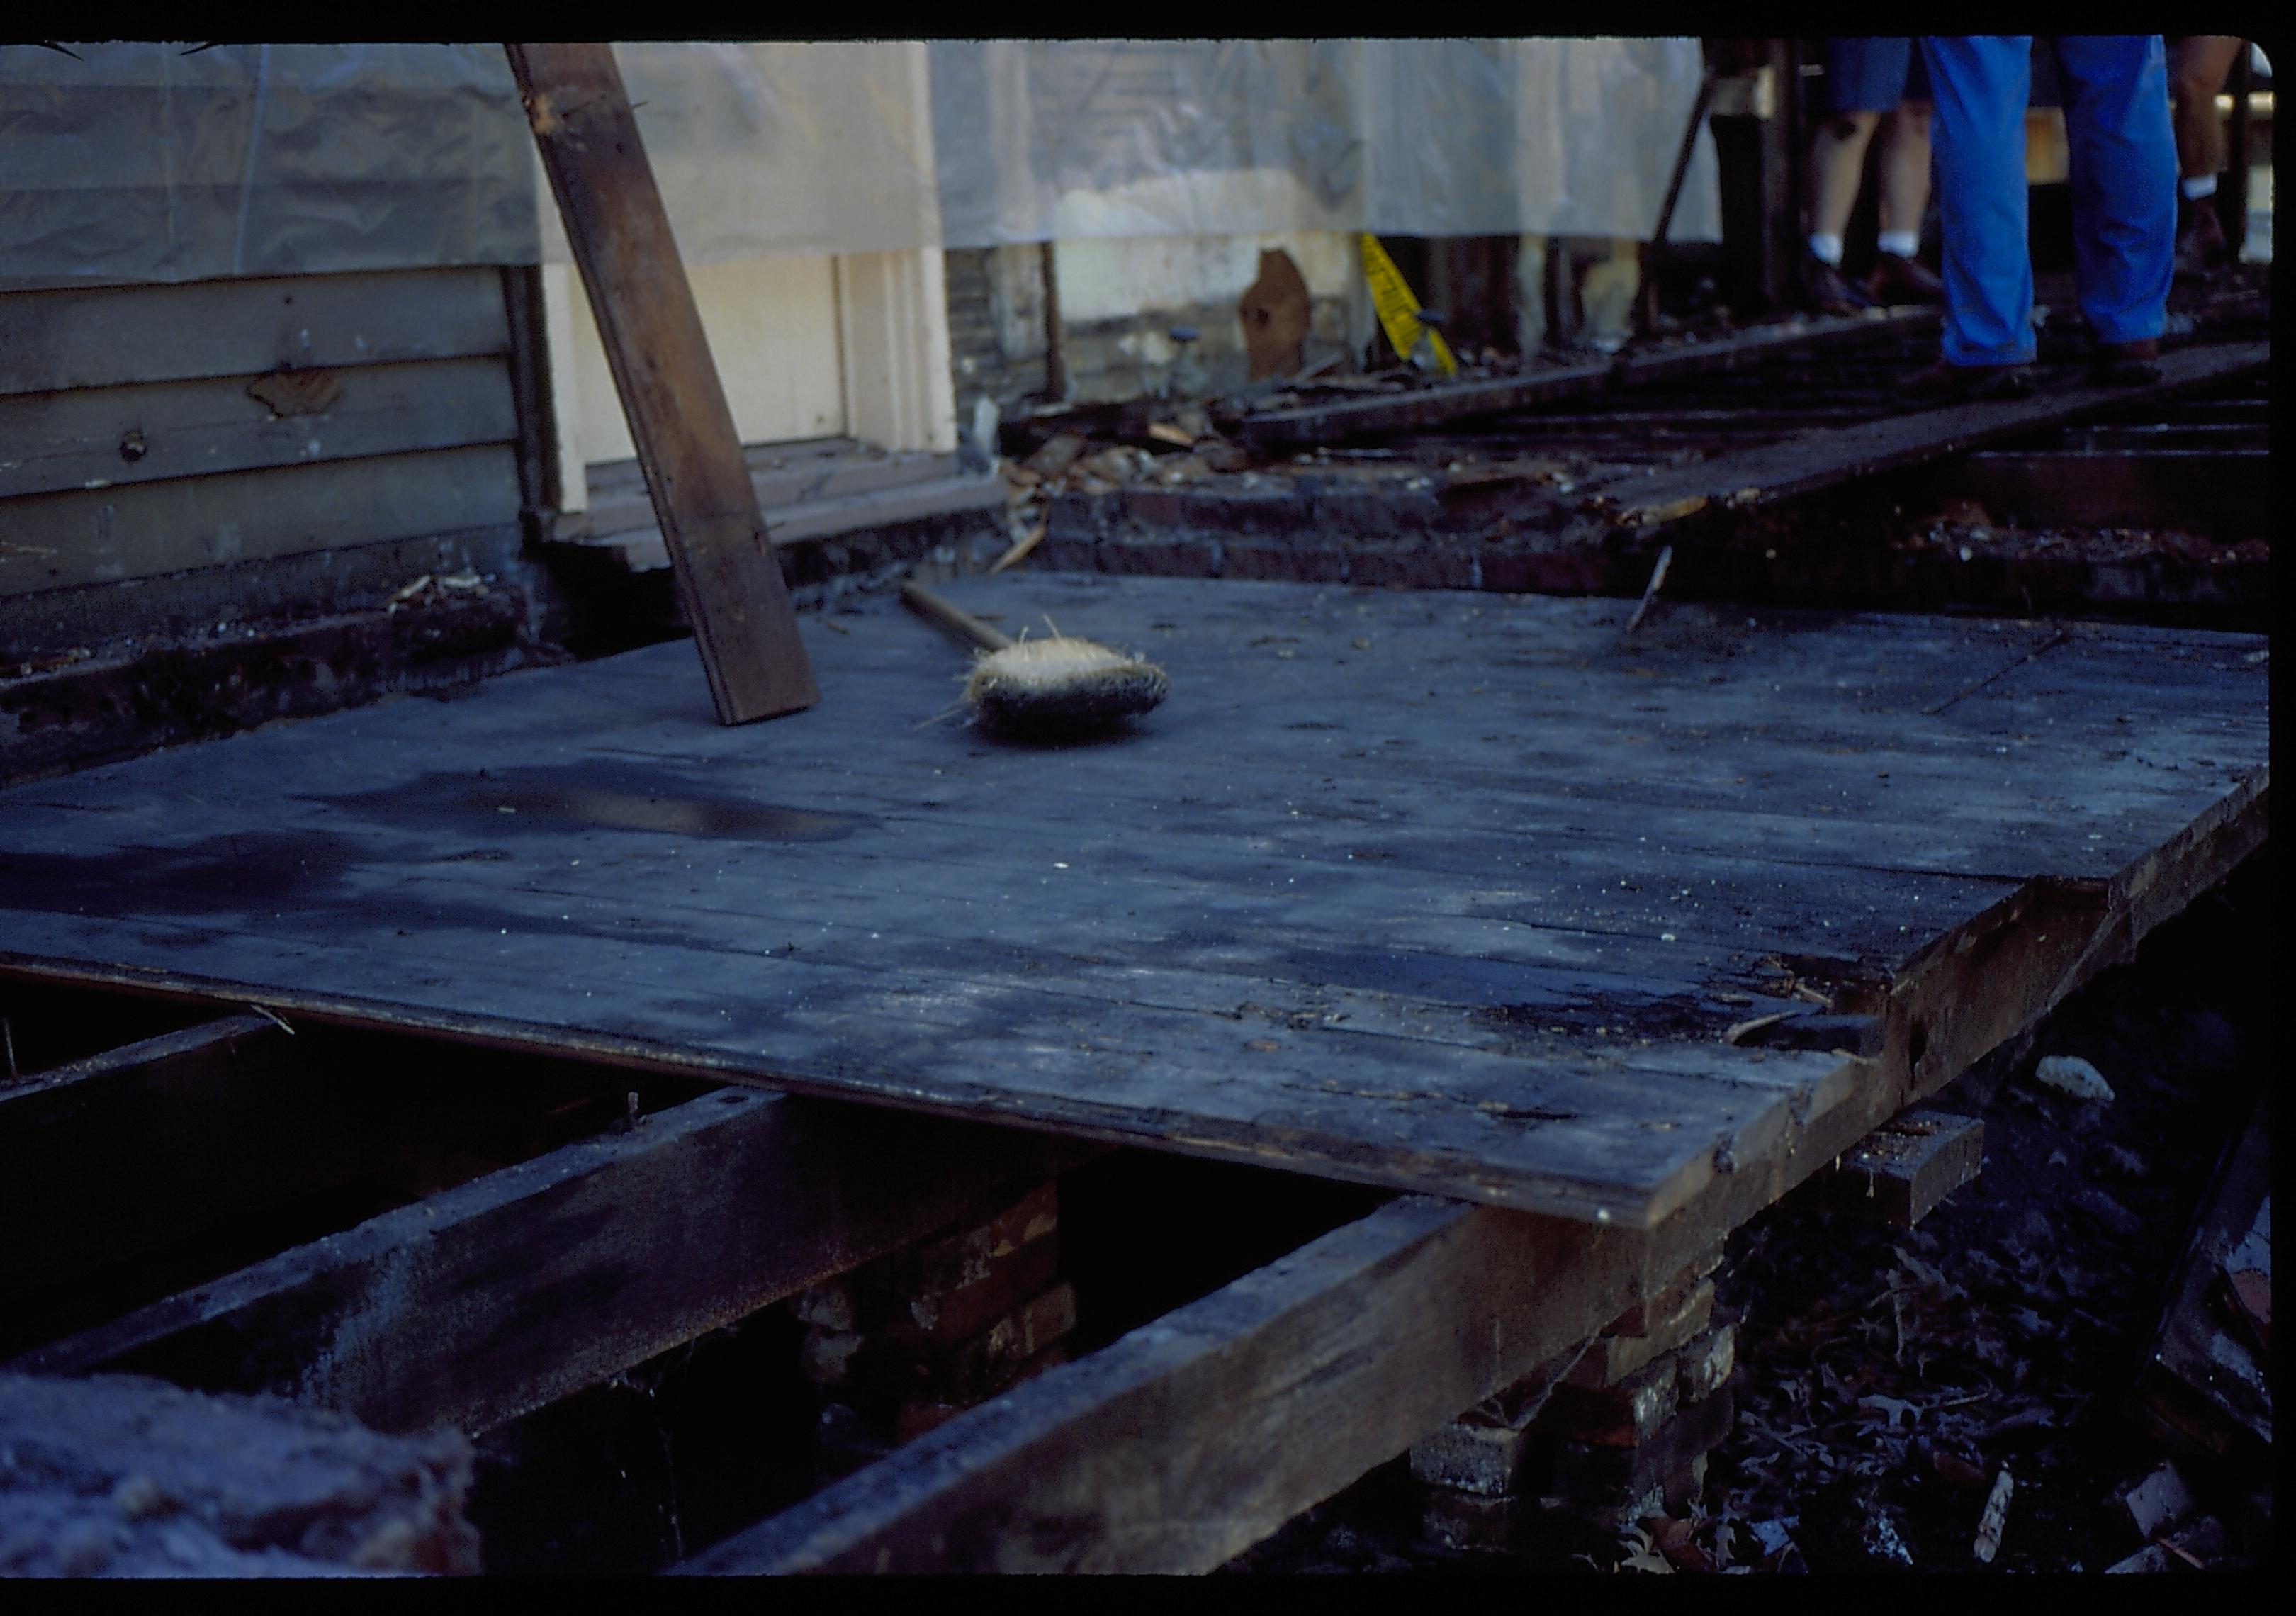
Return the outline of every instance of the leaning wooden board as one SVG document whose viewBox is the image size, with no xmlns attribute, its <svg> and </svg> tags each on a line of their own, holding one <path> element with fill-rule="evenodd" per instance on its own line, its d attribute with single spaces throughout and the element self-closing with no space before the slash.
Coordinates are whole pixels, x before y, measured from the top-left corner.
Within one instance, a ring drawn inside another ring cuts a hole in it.
<svg viewBox="0 0 2296 1616">
<path fill-rule="evenodd" d="M 2226 858 L 2262 835 L 2267 709 L 2260 639 L 2119 627 L 1670 608 L 1622 639 L 1623 602 L 1055 575 L 960 583 L 953 597 L 1015 629 L 1035 618 L 1151 652 L 1173 675 L 1175 695 L 1132 734 L 1095 746 L 1016 750 L 944 721 L 963 657 L 889 604 L 803 628 L 829 696 L 816 711 L 761 731 L 716 729 L 696 712 L 680 646 L 498 679 L 448 703 L 406 700 L 0 792 L 0 967 L 553 1047 L 833 1095 L 1245 1160 L 1594 1220 L 1653 1226 L 1860 1086 L 1903 1081 L 1907 1029 L 1859 1029 L 1905 972 L 2047 891 L 2128 896 L 2169 848 L 2205 831 Z M 1821 1013 L 1794 978 L 1835 1001 L 1800 1048 L 1731 1046 L 1724 1029 L 1768 1013 Z"/>
<path fill-rule="evenodd" d="M 610 45 L 594 43 L 507 45 L 506 51 L 597 326 L 719 718 L 729 726 L 776 716 L 812 705 L 819 694 L 797 633 L 791 600 L 772 551 L 722 386 Z"/>
</svg>

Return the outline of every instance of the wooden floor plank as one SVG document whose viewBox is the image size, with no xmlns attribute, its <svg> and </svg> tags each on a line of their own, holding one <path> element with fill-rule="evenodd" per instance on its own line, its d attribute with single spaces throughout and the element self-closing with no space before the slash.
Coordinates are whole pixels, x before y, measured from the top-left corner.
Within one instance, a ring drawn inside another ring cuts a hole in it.
<svg viewBox="0 0 2296 1616">
<path fill-rule="evenodd" d="M 1732 1049 L 1719 1037 L 1735 1020 L 1817 1006 L 1788 996 L 1796 978 L 1869 1019 L 1923 954 L 2040 879 L 2105 887 L 2265 778 L 2268 674 L 2253 636 L 1682 607 L 1621 640 L 1621 603 L 1164 579 L 1008 576 L 953 587 L 966 606 L 1148 648 L 1174 674 L 1176 697 L 1128 734 L 1095 745 L 1016 749 L 931 718 L 964 657 L 884 607 L 803 624 L 830 693 L 818 711 L 763 731 L 721 731 L 694 711 L 676 646 L 502 680 L 449 707 L 403 701 L 31 786 L 0 796 L 0 906 L 12 965 L 568 1049 L 958 1115 L 1009 1119 L 1567 1215 L 1652 1224 L 1853 1070 L 1820 1048 Z"/>
<path fill-rule="evenodd" d="M 2109 890 L 2060 898 L 2021 890 L 1972 930 L 1939 942 L 1895 990 L 1902 1020 L 1933 1029 L 1928 1050 L 1812 1105 L 1762 1161 L 1714 1179 L 1655 1232 L 1572 1230 L 1553 1218 L 1402 1200 L 1225 1290 L 975 1410 L 781 1515 L 735 1534 L 677 1568 L 686 1573 L 1113 1569 L 1169 1572 L 1209 1570 L 1480 1399 L 1644 1298 L 1729 1229 L 1840 1155 L 1903 1103 L 1933 1093 L 1975 1055 L 2038 1017 L 2158 922 L 2146 894 L 2194 894 L 2261 842 L 2260 797 L 2206 814 Z"/>
</svg>

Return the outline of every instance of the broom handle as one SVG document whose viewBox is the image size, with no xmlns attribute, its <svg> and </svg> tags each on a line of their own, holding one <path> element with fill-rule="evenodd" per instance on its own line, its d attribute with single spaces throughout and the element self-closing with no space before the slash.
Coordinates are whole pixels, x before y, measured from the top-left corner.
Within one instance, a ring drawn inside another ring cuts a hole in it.
<svg viewBox="0 0 2296 1616">
<path fill-rule="evenodd" d="M 931 619 L 955 635 L 985 650 L 994 652 L 1013 645 L 1013 640 L 916 583 L 911 582 L 903 585 L 899 593 L 904 603 L 922 615 Z"/>
</svg>

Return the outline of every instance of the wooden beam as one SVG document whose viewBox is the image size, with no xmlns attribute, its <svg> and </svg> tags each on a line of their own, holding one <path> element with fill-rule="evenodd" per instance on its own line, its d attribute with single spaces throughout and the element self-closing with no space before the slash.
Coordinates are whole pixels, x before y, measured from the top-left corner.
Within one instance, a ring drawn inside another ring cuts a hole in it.
<svg viewBox="0 0 2296 1616">
<path fill-rule="evenodd" d="M 331 1151 L 304 1128 L 313 1109 L 291 1062 L 289 1037 L 266 1018 L 247 1013 L 143 1041 L 0 1087 L 0 1289 L 20 1306 L 26 1295 L 67 1285 L 92 1270 L 176 1243 L 234 1213 L 285 1200 L 326 1175 Z"/>
<path fill-rule="evenodd" d="M 595 319 L 721 722 L 740 724 L 809 707 L 818 693 L 780 569 L 769 546 L 725 394 L 611 48 L 607 44 L 512 44 L 505 46 Z"/>
<path fill-rule="evenodd" d="M 1981 1167 L 1983 1132 L 1980 1120 L 1922 1111 L 1906 1112 L 1870 1135 L 1820 1178 L 1830 1205 L 1838 1210 L 1899 1228 L 1911 1228 L 1951 1192 L 1976 1178 Z"/>
<path fill-rule="evenodd" d="M 465 1184 L 18 1358 L 8 1368 L 38 1374 L 145 1374 L 206 1391 L 272 1392 L 346 1411 L 377 1429 L 406 1432 L 444 1423 L 481 1431 L 578 1389 L 1019 1193 L 1095 1154 L 1095 1148 L 1021 1132 L 727 1089 Z"/>
<path fill-rule="evenodd" d="M 685 1574 L 742 1575 L 800 1571 L 1208 1571 L 1473 1403 L 1582 1338 L 1625 1305 L 1639 1279 L 1639 1242 L 1626 1233 L 1414 1196 L 1401 1198 L 1096 1352 L 979 1407 L 874 1465 L 676 1567 Z"/>
<path fill-rule="evenodd" d="M 1848 316 L 1799 320 L 1734 336 L 1494 380 L 1464 382 L 1257 413 L 1242 417 L 1234 428 L 1240 439 L 1262 451 L 1425 429 L 1455 422 L 1517 411 L 1569 398 L 1727 371 L 1793 354 L 1857 343 L 1926 329 L 1938 317 L 1932 309 L 1906 308 L 1869 317 Z"/>
<path fill-rule="evenodd" d="M 2161 381 L 2143 387 L 2078 386 L 2049 390 L 2022 399 L 1966 404 L 1801 434 L 1780 442 L 1709 459 L 1673 472 L 1633 483 L 1631 497 L 1606 503 L 1610 526 L 1647 531 L 1710 512 L 1760 508 L 1883 472 L 1935 460 L 2075 421 L 2111 415 L 2265 373 L 2271 359 L 2268 341 L 2187 348 L 2162 357 Z"/>
</svg>

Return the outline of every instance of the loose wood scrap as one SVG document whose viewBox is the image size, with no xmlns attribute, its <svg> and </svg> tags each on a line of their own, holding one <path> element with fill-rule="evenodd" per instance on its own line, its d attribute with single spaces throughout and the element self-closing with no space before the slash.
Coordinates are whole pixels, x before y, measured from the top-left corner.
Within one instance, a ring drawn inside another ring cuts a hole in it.
<svg viewBox="0 0 2296 1616">
<path fill-rule="evenodd" d="M 819 695 L 686 276 L 610 46 L 603 44 L 513 44 L 505 46 L 591 306 L 721 723 L 744 723 L 809 707 Z"/>
<path fill-rule="evenodd" d="M 2269 1355 L 2258 1325 L 2269 1331 L 2269 1126 L 2267 1096 L 2231 1150 L 2194 1223 L 2189 1243 L 2170 1285 L 2170 1299 L 2138 1376 L 2137 1399 L 2147 1423 L 2175 1456 L 2255 1464 L 2268 1456 L 2273 1428 L 2272 1391 L 2265 1372 Z M 2262 1320 L 2243 1304 L 2241 1274 L 2261 1276 L 2247 1283 L 2264 1307 Z"/>
<path fill-rule="evenodd" d="M 1977 1177 L 1982 1160 L 1983 1123 L 1975 1119 L 1915 1110 L 1898 1118 L 1860 1143 L 1825 1179 L 1832 1203 L 1841 1210 L 1902 1227 L 1912 1227 L 1949 1193 Z"/>
</svg>

